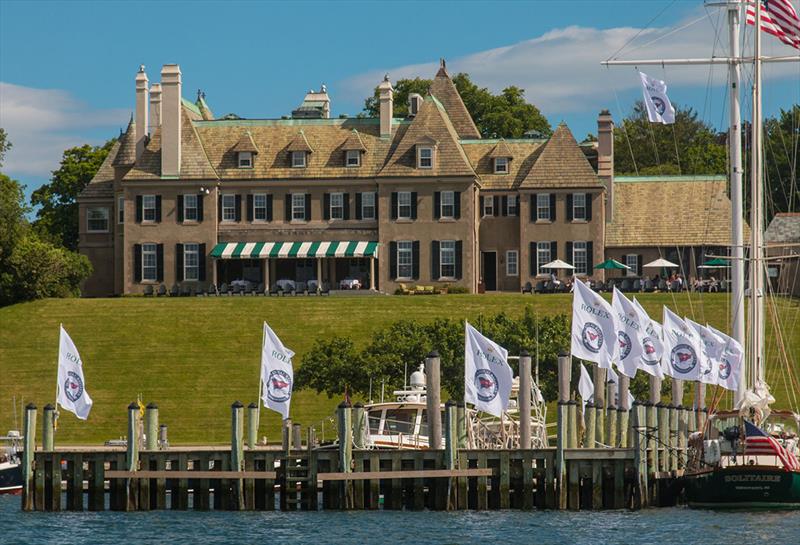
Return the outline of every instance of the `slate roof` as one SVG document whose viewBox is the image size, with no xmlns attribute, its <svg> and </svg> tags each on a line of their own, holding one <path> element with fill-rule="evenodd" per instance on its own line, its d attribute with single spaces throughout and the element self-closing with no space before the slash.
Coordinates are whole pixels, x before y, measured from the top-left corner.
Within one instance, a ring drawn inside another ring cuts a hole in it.
<svg viewBox="0 0 800 545">
<path fill-rule="evenodd" d="M 795 212 L 793 213 L 777 213 L 772 220 L 765 231 L 765 241 L 772 244 L 781 243 L 796 243 L 800 242 L 800 213 Z"/>
<path fill-rule="evenodd" d="M 258 149 L 253 140 L 252 136 L 249 131 L 246 131 L 239 139 L 236 144 L 231 150 L 232 152 L 236 153 L 245 152 L 249 152 L 254 154 L 258 154 Z"/>
<path fill-rule="evenodd" d="M 366 152 L 367 150 L 361 138 L 357 129 L 353 129 L 350 133 L 347 138 L 344 142 L 341 147 L 342 150 L 346 150 L 353 151 L 355 150 L 359 151 Z"/>
<path fill-rule="evenodd" d="M 119 140 L 120 146 L 115 158 L 113 162 L 113 166 L 130 166 L 134 165 L 136 158 L 135 125 L 134 117 L 131 117 L 126 131 L 121 136 Z M 113 178 L 113 170 L 112 172 L 112 180 Z"/>
<path fill-rule="evenodd" d="M 480 178 L 480 182 L 483 189 L 492 190 L 513 190 L 518 189 L 538 157 L 543 147 L 544 141 L 528 139 L 502 141 L 505 157 L 511 157 L 508 166 L 509 172 L 505 174 L 494 174 L 492 155 L 500 142 L 491 140 L 487 141 L 475 140 L 461 142 L 462 146 L 468 157 L 471 164 Z"/>
<path fill-rule="evenodd" d="M 463 139 L 477 139 L 482 137 L 446 69 L 443 58 L 440 63 L 440 67 L 434 79 L 430 88 L 430 94 L 436 97 L 444 107 L 459 137 Z"/>
<path fill-rule="evenodd" d="M 122 142 L 117 141 L 110 150 L 106 158 L 90 182 L 80 193 L 79 198 L 113 198 L 114 164 Z"/>
<path fill-rule="evenodd" d="M 558 127 L 552 136 L 545 144 L 539 156 L 519 187 L 526 189 L 545 187 L 574 188 L 587 188 L 601 186 L 596 173 L 587 159 L 568 127 L 562 123 Z"/>
<path fill-rule="evenodd" d="M 285 150 L 291 152 L 298 151 L 302 151 L 310 153 L 314 151 L 313 150 L 305 136 L 304 131 L 301 129 L 289 143 Z"/>
</svg>

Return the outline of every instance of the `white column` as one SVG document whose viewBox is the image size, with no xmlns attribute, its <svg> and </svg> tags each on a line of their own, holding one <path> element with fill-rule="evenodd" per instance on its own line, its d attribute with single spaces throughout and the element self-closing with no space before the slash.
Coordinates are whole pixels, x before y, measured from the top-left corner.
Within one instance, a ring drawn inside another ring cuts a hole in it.
<svg viewBox="0 0 800 545">
<path fill-rule="evenodd" d="M 216 258 L 212 258 L 212 279 L 214 286 L 218 288 L 218 261 Z"/>
<path fill-rule="evenodd" d="M 322 281 L 322 258 L 318 256 L 317 261 L 316 273 L 317 287 L 317 291 L 321 290 L 322 286 L 321 287 Z"/>
<path fill-rule="evenodd" d="M 374 291 L 375 289 L 375 260 L 374 256 L 370 258 L 370 290 Z"/>
<path fill-rule="evenodd" d="M 263 260 L 263 280 L 266 290 L 269 290 L 270 286 L 270 269 L 269 271 L 270 261 L 268 257 Z"/>
</svg>

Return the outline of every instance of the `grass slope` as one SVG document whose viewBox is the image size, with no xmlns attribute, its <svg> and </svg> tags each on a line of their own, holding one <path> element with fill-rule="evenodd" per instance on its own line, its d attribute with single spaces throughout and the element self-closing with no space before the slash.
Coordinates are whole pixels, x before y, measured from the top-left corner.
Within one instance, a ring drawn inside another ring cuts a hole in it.
<svg viewBox="0 0 800 545">
<path fill-rule="evenodd" d="M 438 317 L 473 320 L 480 314 L 506 313 L 519 316 L 528 304 L 539 314 L 570 313 L 571 295 L 525 296 L 514 294 L 413 297 L 184 298 L 53 299 L 0 308 L 0 432 L 14 427 L 12 399 L 35 402 L 40 409 L 54 399 L 59 322 L 63 323 L 81 352 L 89 391 L 95 404 L 87 422 L 78 421 L 72 414 L 62 412 L 56 439 L 59 444 L 97 443 L 125 434 L 127 405 L 140 393 L 145 401 L 159 404 L 161 422 L 167 424 L 172 443 L 216 443 L 229 441 L 230 404 L 237 399 L 246 404 L 257 399 L 262 320 L 266 320 L 288 346 L 297 352 L 297 363 L 315 340 L 337 334 L 351 336 L 360 345 L 366 344 L 374 331 L 400 318 L 428 320 Z M 728 331 L 729 302 L 725 295 L 678 295 L 654 294 L 639 296 L 651 316 L 659 316 L 664 303 L 680 313 Z M 294 421 L 320 428 L 320 422 L 330 417 L 338 400 L 301 390 L 293 398 L 292 411 Z M 800 335 L 797 330 L 798 301 L 781 301 L 779 311 L 784 319 L 784 334 L 789 340 L 789 349 L 795 360 L 800 352 Z M 273 441 L 278 439 L 279 415 L 263 411 L 260 431 Z M 772 382 L 779 401 L 786 395 L 783 381 Z"/>
</svg>

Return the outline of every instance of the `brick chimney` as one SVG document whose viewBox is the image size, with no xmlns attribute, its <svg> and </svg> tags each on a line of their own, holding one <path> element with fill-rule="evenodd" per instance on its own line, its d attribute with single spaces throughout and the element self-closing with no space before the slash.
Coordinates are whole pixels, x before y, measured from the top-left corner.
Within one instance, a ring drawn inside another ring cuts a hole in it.
<svg viewBox="0 0 800 545">
<path fill-rule="evenodd" d="M 148 123 L 148 79 L 144 65 L 140 65 L 139 70 L 135 77 L 136 87 L 135 124 L 136 159 L 138 160 L 145 148 Z"/>
<path fill-rule="evenodd" d="M 611 222 L 613 218 L 613 206 L 614 202 L 613 198 L 614 170 L 614 124 L 609 110 L 602 110 L 599 115 L 597 120 L 598 128 L 598 176 L 600 180 L 605 186 L 607 191 L 606 221 Z"/>
<path fill-rule="evenodd" d="M 162 95 L 161 142 L 161 176 L 179 176 L 181 161 L 182 96 L 181 91 L 181 72 L 178 64 L 167 64 L 162 67 L 161 76 Z"/>
<path fill-rule="evenodd" d="M 149 92 L 150 96 L 149 119 L 148 135 L 152 136 L 156 129 L 158 129 L 161 125 L 162 111 L 162 89 L 160 83 L 154 83 L 151 87 Z"/>
<path fill-rule="evenodd" d="M 393 105 L 393 88 L 387 73 L 379 86 L 380 116 L 380 137 L 390 137 L 392 133 Z"/>
</svg>

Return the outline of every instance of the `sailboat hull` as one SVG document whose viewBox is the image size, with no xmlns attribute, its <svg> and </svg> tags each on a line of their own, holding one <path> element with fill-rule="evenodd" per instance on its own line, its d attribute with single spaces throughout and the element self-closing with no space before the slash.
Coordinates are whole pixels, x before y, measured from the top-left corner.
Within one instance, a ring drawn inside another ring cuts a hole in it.
<svg viewBox="0 0 800 545">
<path fill-rule="evenodd" d="M 800 509 L 800 471 L 786 471 L 782 468 L 763 466 L 731 466 L 685 476 L 685 488 L 688 505 L 693 508 L 729 509 Z"/>
</svg>

